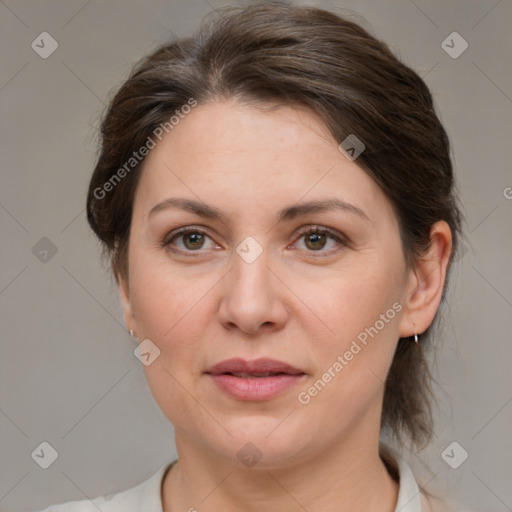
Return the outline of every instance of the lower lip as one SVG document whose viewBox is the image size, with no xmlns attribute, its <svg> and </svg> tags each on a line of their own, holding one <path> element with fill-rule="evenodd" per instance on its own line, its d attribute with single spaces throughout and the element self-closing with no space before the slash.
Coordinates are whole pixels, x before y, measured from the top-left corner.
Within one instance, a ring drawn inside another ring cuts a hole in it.
<svg viewBox="0 0 512 512">
<path fill-rule="evenodd" d="M 266 377 L 246 378 L 238 377 L 227 374 L 222 374 L 216 375 L 208 374 L 219 388 L 227 394 L 236 399 L 250 401 L 260 401 L 269 399 L 291 388 L 301 381 L 305 376 L 305 374 L 295 375 L 279 375 Z"/>
</svg>

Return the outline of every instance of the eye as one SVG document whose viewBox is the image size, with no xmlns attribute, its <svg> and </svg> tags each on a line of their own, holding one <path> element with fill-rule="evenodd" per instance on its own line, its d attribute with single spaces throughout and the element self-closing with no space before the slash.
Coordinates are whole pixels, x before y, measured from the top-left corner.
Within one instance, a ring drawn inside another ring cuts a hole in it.
<svg viewBox="0 0 512 512">
<path fill-rule="evenodd" d="M 342 236 L 327 228 L 315 226 L 297 231 L 294 235 L 300 239 L 304 238 L 305 249 L 299 248 L 308 252 L 314 252 L 323 254 L 330 254 L 334 251 L 337 244 L 345 247 L 349 245 L 348 241 Z M 163 248 L 168 248 L 174 251 L 185 253 L 198 252 L 204 249 L 209 249 L 205 245 L 206 239 L 212 240 L 203 230 L 192 227 L 185 227 L 169 235 L 161 244 Z M 328 250 L 323 250 L 326 246 L 330 239 L 332 248 Z M 181 241 L 181 243 L 175 243 L 175 241 Z"/>
<path fill-rule="evenodd" d="M 168 247 L 175 244 L 173 242 L 178 239 L 182 238 L 182 247 L 176 244 L 178 250 L 184 252 L 194 252 L 204 248 L 206 238 L 211 238 L 203 231 L 193 227 L 187 227 L 175 232 L 170 238 L 168 237 L 162 242 L 162 247 Z"/>
<path fill-rule="evenodd" d="M 296 235 L 300 236 L 299 240 L 304 238 L 304 244 L 308 252 L 318 252 L 330 254 L 334 251 L 331 250 L 323 250 L 325 247 L 329 239 L 332 241 L 331 248 L 337 244 L 343 246 L 348 246 L 348 242 L 341 236 L 327 228 L 315 226 L 297 232 Z"/>
</svg>

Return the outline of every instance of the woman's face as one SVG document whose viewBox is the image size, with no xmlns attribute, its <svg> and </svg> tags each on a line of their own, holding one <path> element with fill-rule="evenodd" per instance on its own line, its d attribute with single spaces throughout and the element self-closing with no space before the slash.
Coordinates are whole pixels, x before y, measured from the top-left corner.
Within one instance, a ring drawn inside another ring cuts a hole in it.
<svg viewBox="0 0 512 512">
<path fill-rule="evenodd" d="M 235 462 L 247 454 L 262 458 L 258 467 L 277 467 L 307 459 L 337 444 L 378 435 L 384 383 L 399 337 L 410 327 L 402 305 L 408 292 L 410 272 L 405 268 L 397 220 L 391 205 L 377 184 L 340 150 L 324 124 L 313 112 L 301 108 L 281 107 L 272 111 L 263 111 L 230 101 L 197 106 L 148 154 L 135 197 L 129 245 L 129 291 L 121 281 L 126 321 L 149 351 L 144 368 L 153 397 L 175 428 L 177 440 Z M 248 367 L 228 365 L 209 374 L 213 366 L 235 357 L 249 363 L 262 358 L 279 361 L 270 367 L 260 362 Z M 351 206 L 300 210 L 305 204 L 335 200 Z M 169 199 L 197 204 L 197 211 L 220 213 L 222 219 L 172 205 Z M 288 373 L 280 376 L 256 376 L 257 370 Z M 296 369 L 281 368 L 281 362 Z M 186 227 L 190 233 L 177 233 Z"/>
</svg>

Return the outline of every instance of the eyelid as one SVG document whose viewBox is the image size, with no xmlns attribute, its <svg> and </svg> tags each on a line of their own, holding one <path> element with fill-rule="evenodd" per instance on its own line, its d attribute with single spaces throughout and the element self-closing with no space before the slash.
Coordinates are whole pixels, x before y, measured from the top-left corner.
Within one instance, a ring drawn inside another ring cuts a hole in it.
<svg viewBox="0 0 512 512">
<path fill-rule="evenodd" d="M 174 230 L 166 235 L 160 245 L 165 249 L 171 246 L 171 242 L 175 239 L 183 235 L 190 233 L 198 233 L 204 235 L 213 240 L 209 234 L 206 228 L 202 226 L 195 226 L 187 226 Z M 174 250 L 178 252 L 191 254 L 196 253 L 201 253 L 201 250 L 193 251 L 184 251 L 180 249 L 174 248 Z"/>
<path fill-rule="evenodd" d="M 327 236 L 336 241 L 341 248 L 351 246 L 350 241 L 345 235 L 334 230 L 330 228 L 318 225 L 312 225 L 300 228 L 294 233 L 295 237 L 301 237 L 311 233 L 323 234 Z M 340 250 L 340 247 L 325 251 L 307 251 L 308 253 L 313 255 L 316 253 L 327 256 L 331 254 Z M 295 238 L 294 243 L 298 240 Z"/>
</svg>

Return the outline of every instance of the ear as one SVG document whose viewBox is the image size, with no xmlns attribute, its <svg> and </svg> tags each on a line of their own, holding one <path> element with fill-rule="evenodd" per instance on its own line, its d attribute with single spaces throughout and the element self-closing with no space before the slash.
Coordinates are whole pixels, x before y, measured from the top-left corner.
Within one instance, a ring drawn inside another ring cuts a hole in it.
<svg viewBox="0 0 512 512">
<path fill-rule="evenodd" d="M 136 334 L 136 325 L 131 305 L 128 281 L 127 277 L 118 275 L 118 280 L 119 290 L 125 324 L 128 331 L 133 329 Z"/>
<path fill-rule="evenodd" d="M 452 249 L 452 235 L 449 225 L 444 221 L 438 221 L 432 226 L 430 234 L 430 247 L 421 257 L 414 269 L 410 270 L 404 305 L 405 313 L 401 318 L 399 328 L 399 337 L 407 337 L 424 332 L 432 323 L 441 300 L 449 261 Z"/>
</svg>

